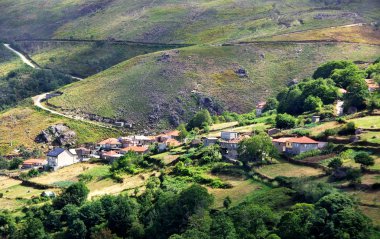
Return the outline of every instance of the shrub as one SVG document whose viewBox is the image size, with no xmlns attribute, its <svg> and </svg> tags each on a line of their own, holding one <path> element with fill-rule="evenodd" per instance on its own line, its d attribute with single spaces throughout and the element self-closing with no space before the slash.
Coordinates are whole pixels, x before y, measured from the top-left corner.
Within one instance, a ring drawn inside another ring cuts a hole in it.
<svg viewBox="0 0 380 239">
<path fill-rule="evenodd" d="M 341 135 L 350 135 L 355 134 L 356 127 L 355 124 L 356 123 L 350 122 L 348 123 L 340 129 L 338 133 Z"/>
<path fill-rule="evenodd" d="M 322 154 L 322 151 L 318 149 L 314 150 L 312 150 L 305 152 L 304 152 L 300 154 L 295 156 L 294 159 L 299 160 L 305 159 L 305 158 L 317 156 Z"/>
<path fill-rule="evenodd" d="M 78 177 L 80 182 L 85 182 L 83 183 L 89 182 L 93 179 L 93 175 L 85 174 L 80 174 Z"/>
<path fill-rule="evenodd" d="M 296 129 L 294 130 L 290 133 L 295 134 L 299 136 L 308 136 L 312 133 L 311 132 L 310 130 L 302 129 Z"/>
<path fill-rule="evenodd" d="M 285 113 L 286 114 L 278 114 L 276 117 L 276 127 L 282 129 L 287 129 L 294 128 L 296 125 L 296 118 L 290 115 Z"/>
</svg>

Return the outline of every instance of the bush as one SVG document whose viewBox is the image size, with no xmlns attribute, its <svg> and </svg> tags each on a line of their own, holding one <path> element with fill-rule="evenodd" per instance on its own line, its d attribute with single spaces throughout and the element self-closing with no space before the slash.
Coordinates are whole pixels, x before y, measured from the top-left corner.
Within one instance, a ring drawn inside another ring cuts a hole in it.
<svg viewBox="0 0 380 239">
<path fill-rule="evenodd" d="M 299 160 L 305 159 L 305 158 L 317 156 L 322 154 L 322 151 L 318 149 L 314 150 L 311 150 L 300 154 L 295 156 L 294 159 Z"/>
<path fill-rule="evenodd" d="M 355 134 L 356 127 L 355 124 L 356 123 L 350 122 L 348 123 L 340 129 L 338 133 L 341 135 L 350 135 Z"/>
<path fill-rule="evenodd" d="M 302 129 L 296 129 L 292 131 L 292 134 L 296 134 L 298 136 L 308 136 L 312 133 L 311 132 L 310 130 Z"/>
<path fill-rule="evenodd" d="M 78 177 L 80 182 L 85 182 L 83 183 L 89 182 L 93 179 L 93 175 L 85 174 L 80 174 Z"/>
<path fill-rule="evenodd" d="M 276 117 L 276 127 L 282 129 L 287 129 L 294 128 L 296 125 L 296 118 L 290 115 L 285 113 L 286 114 L 278 114 Z"/>
</svg>

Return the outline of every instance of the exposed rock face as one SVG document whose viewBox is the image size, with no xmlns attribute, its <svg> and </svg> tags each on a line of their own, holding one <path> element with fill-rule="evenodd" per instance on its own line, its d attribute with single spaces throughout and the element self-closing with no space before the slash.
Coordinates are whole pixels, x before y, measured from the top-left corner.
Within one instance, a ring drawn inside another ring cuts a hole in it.
<svg viewBox="0 0 380 239">
<path fill-rule="evenodd" d="M 74 145 L 76 142 L 76 133 L 66 126 L 62 124 L 58 124 L 49 127 L 41 132 L 34 140 L 38 143 L 43 143 L 50 144 L 56 146 L 67 146 Z"/>
</svg>

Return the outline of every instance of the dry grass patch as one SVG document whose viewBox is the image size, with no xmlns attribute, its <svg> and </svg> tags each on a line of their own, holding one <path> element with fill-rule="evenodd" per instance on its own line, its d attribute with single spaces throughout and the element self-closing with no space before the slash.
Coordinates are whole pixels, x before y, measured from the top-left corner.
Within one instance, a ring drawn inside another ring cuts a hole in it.
<svg viewBox="0 0 380 239">
<path fill-rule="evenodd" d="M 372 223 L 373 222 L 375 226 L 380 226 L 380 208 L 376 207 L 360 206 L 359 205 L 359 210 L 361 211 L 367 216 L 372 219 Z"/>
<path fill-rule="evenodd" d="M 17 185 L 21 184 L 21 181 L 20 180 L 16 180 L 5 176 L 0 176 L 0 190 L 1 190 Z"/>
<path fill-rule="evenodd" d="M 329 122 L 323 123 L 317 126 L 310 128 L 311 134 L 312 136 L 316 136 L 321 133 L 328 129 L 335 128 L 339 127 L 339 123 L 335 121 L 331 122 Z"/>
<path fill-rule="evenodd" d="M 251 180 L 237 177 L 219 176 L 224 182 L 230 183 L 234 187 L 227 189 L 213 188 L 207 187 L 209 193 L 211 193 L 215 198 L 214 207 L 217 208 L 223 207 L 223 203 L 224 199 L 228 196 L 232 199 L 232 205 L 236 205 L 240 202 L 244 200 L 245 196 L 257 190 L 261 190 L 263 186 L 260 184 Z"/>
<path fill-rule="evenodd" d="M 127 175 L 122 179 L 124 179 L 123 183 L 117 183 L 113 181 L 113 180 L 109 178 L 102 180 L 97 181 L 93 181 L 87 184 L 87 186 L 90 190 L 90 192 L 88 196 L 88 198 L 95 198 L 104 195 L 109 194 L 113 195 L 118 194 L 124 191 L 137 188 L 144 186 L 149 177 L 153 174 L 158 174 L 155 172 L 146 172 L 148 173 L 143 173 L 136 175 L 130 176 L 132 175 Z"/>
<path fill-rule="evenodd" d="M 329 40 L 341 42 L 352 42 L 359 43 L 376 44 L 380 44 L 380 32 L 372 27 L 368 26 L 364 26 L 354 25 L 355 26 L 337 27 L 332 27 L 321 29 L 311 30 L 302 32 L 285 34 L 274 36 L 267 39 L 278 41 L 297 41 L 320 40 Z"/>
<path fill-rule="evenodd" d="M 292 164 L 281 160 L 279 163 L 268 165 L 263 166 L 254 170 L 269 177 L 274 178 L 278 176 L 295 177 L 300 177 L 315 176 L 320 175 L 324 173 L 323 170 L 310 167 L 306 166 Z"/>
<path fill-rule="evenodd" d="M 89 170 L 100 166 L 101 165 L 86 163 L 78 163 L 60 169 L 56 171 L 49 173 L 47 173 L 41 176 L 32 179 L 31 181 L 43 184 L 49 185 L 60 182 L 65 181 L 77 182 L 78 180 L 78 176 L 81 174 L 85 173 Z"/>
</svg>

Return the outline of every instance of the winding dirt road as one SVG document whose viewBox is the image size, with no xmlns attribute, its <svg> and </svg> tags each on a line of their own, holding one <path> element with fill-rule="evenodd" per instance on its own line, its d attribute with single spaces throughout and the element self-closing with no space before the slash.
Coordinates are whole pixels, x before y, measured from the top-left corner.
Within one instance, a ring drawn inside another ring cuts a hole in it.
<svg viewBox="0 0 380 239">
<path fill-rule="evenodd" d="M 95 125 L 99 127 L 108 128 L 108 129 L 112 128 L 111 126 L 107 126 L 98 122 L 87 120 L 78 116 L 74 116 L 61 113 L 48 108 L 42 104 L 42 101 L 46 100 L 46 97 L 50 92 L 46 93 L 43 93 L 39 95 L 32 97 L 33 103 L 35 106 L 41 109 L 49 112 L 52 114 L 64 117 L 69 119 L 83 121 L 81 122 L 89 123 Z M 23 62 L 24 63 L 29 66 L 36 69 L 41 69 L 31 61 L 24 55 L 20 52 L 11 47 L 10 44 L 4 44 L 5 47 L 20 57 Z M 81 78 L 69 75 L 72 78 L 76 80 L 84 80 Z"/>
</svg>

